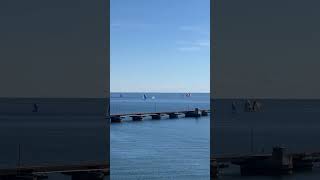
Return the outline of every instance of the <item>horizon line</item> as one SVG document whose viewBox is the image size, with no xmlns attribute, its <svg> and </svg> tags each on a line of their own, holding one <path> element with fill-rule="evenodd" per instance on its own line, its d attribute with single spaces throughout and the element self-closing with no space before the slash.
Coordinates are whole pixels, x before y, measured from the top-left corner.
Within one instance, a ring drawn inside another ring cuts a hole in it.
<svg viewBox="0 0 320 180">
<path fill-rule="evenodd" d="M 163 92 L 151 91 L 147 92 L 146 90 L 146 92 L 140 91 L 128 91 L 124 92 L 118 91 L 110 91 L 110 93 L 211 93 L 209 92 L 191 92 L 187 91 L 183 92 Z"/>
</svg>

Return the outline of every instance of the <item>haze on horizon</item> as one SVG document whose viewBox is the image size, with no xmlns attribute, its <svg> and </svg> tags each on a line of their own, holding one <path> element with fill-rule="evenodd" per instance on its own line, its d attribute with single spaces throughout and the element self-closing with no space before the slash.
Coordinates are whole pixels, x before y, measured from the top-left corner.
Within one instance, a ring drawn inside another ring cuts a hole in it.
<svg viewBox="0 0 320 180">
<path fill-rule="evenodd" d="M 163 0 L 159 1 L 149 0 L 111 0 L 111 33 L 110 80 L 111 92 L 210 92 L 210 0 Z"/>
</svg>

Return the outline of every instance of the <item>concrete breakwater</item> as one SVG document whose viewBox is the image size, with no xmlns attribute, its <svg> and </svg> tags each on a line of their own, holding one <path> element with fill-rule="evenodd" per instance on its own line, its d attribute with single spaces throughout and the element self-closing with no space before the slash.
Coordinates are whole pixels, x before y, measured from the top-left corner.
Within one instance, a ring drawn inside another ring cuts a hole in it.
<svg viewBox="0 0 320 180">
<path fill-rule="evenodd" d="M 185 111 L 165 112 L 160 112 L 140 113 L 134 113 L 122 114 L 118 114 L 110 115 L 110 119 L 111 123 L 118 123 L 123 121 L 123 119 L 128 118 L 129 118 L 133 121 L 142 121 L 144 118 L 149 117 L 154 120 L 159 120 L 166 116 L 167 117 L 170 119 L 173 119 L 183 117 L 195 117 L 208 116 L 210 112 L 210 110 L 201 110 L 197 108 L 194 109 L 196 110 L 190 111 Z"/>
<path fill-rule="evenodd" d="M 240 166 L 240 171 L 242 176 L 253 175 L 277 175 L 290 174 L 295 171 L 308 170 L 312 170 L 314 163 L 320 161 L 320 152 L 316 152 L 308 153 L 304 152 L 300 153 L 288 153 L 286 148 L 276 146 L 278 147 L 274 147 L 272 153 L 268 154 L 257 154 L 235 155 L 222 155 L 211 158 L 210 169 L 212 177 L 218 177 L 221 170 L 229 167 L 231 164 Z"/>
<path fill-rule="evenodd" d="M 47 179 L 49 174 L 54 173 L 61 173 L 65 175 L 69 175 L 72 180 L 81 180 L 85 179 L 96 180 L 102 180 L 106 177 L 110 175 L 110 171 L 109 164 L 105 163 L 81 163 L 83 164 L 69 165 L 54 165 L 32 166 L 19 166 L 15 168 L 0 169 L 0 180 L 14 180 L 18 179 L 29 180 L 34 180 Z"/>
</svg>

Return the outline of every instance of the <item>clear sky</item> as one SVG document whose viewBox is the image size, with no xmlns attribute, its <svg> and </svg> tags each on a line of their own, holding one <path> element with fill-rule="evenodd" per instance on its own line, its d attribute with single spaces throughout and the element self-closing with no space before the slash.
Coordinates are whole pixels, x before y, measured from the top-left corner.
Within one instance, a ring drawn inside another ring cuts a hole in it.
<svg viewBox="0 0 320 180">
<path fill-rule="evenodd" d="M 111 88 L 111 92 L 210 92 L 210 0 L 111 0 L 111 62 L 110 66 L 111 72 L 110 82 Z"/>
</svg>

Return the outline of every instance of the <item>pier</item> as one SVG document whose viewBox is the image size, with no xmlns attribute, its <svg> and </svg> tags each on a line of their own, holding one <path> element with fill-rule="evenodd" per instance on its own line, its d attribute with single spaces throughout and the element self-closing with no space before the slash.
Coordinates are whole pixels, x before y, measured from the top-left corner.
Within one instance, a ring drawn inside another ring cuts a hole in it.
<svg viewBox="0 0 320 180">
<path fill-rule="evenodd" d="M 14 180 L 18 179 L 25 180 L 34 180 L 47 179 L 49 174 L 55 173 L 59 173 L 70 176 L 72 180 L 103 180 L 105 176 L 110 175 L 109 165 L 104 163 L 82 163 L 84 164 L 72 165 L 54 165 L 32 166 L 21 166 L 14 168 L 10 168 L 0 169 L 0 180 Z"/>
<path fill-rule="evenodd" d="M 201 110 L 197 108 L 194 109 L 196 110 L 190 111 L 184 111 L 164 112 L 154 112 L 136 113 L 120 114 L 116 114 L 110 115 L 110 119 L 111 123 L 119 123 L 123 121 L 123 119 L 127 118 L 128 117 L 133 121 L 142 121 L 144 118 L 149 117 L 153 120 L 159 120 L 163 118 L 163 117 L 167 117 L 170 119 L 174 119 L 182 117 L 195 117 L 208 116 L 208 115 L 210 112 L 210 110 Z"/>
<path fill-rule="evenodd" d="M 306 170 L 310 170 L 314 167 L 314 163 L 320 161 L 320 152 L 306 153 L 307 152 L 299 153 L 288 153 L 286 148 L 280 147 L 274 147 L 272 153 L 258 154 L 229 155 L 222 155 L 216 156 L 210 160 L 210 169 L 212 177 L 218 177 L 221 169 L 228 168 L 230 164 L 236 165 L 240 166 L 240 171 L 241 175 L 245 176 L 250 175 L 279 175 L 290 174 L 296 171 Z"/>
</svg>

